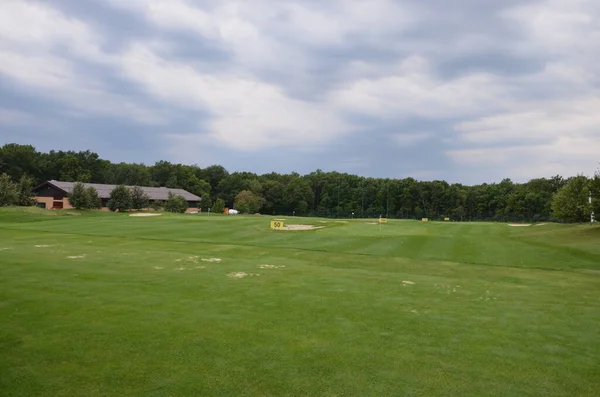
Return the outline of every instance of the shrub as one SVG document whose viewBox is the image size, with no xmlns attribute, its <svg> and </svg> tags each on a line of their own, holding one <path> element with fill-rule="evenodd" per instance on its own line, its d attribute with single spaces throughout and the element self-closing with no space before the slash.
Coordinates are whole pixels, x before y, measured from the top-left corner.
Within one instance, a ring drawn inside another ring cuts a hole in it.
<svg viewBox="0 0 600 397">
<path fill-rule="evenodd" d="M 188 208 L 188 204 L 184 197 L 179 195 L 175 195 L 169 192 L 168 199 L 165 205 L 165 210 L 169 212 L 178 213 L 185 213 Z"/>
<path fill-rule="evenodd" d="M 212 212 L 217 213 L 223 213 L 225 208 L 225 203 L 223 199 L 219 198 L 214 202 L 214 203 L 212 207 Z"/>
<path fill-rule="evenodd" d="M 158 200 L 153 202 L 149 205 L 151 208 L 156 211 L 161 211 L 164 209 L 165 205 L 164 201 Z"/>
<path fill-rule="evenodd" d="M 108 204 L 108 208 L 112 211 L 117 211 L 121 212 L 130 210 L 132 207 L 132 200 L 131 191 L 127 187 L 123 185 L 119 185 L 112 190 L 110 194 L 110 198 Z"/>
<path fill-rule="evenodd" d="M 143 189 L 138 186 L 134 186 L 131 191 L 132 203 L 132 209 L 139 210 L 149 207 L 149 203 L 150 201 L 149 196 L 145 193 Z"/>
</svg>

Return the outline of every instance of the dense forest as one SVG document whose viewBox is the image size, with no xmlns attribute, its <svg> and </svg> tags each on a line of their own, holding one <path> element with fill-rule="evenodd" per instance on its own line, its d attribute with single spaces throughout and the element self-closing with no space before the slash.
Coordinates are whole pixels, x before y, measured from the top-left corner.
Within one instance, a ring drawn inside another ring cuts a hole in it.
<svg viewBox="0 0 600 397">
<path fill-rule="evenodd" d="M 203 212 L 212 206 L 214 211 L 224 206 L 233 207 L 243 205 L 247 211 L 267 214 L 333 217 L 380 217 L 418 219 L 424 217 L 435 219 L 448 217 L 457 221 L 489 220 L 496 221 L 550 221 L 554 220 L 581 221 L 589 220 L 590 206 L 586 203 L 590 191 L 600 199 L 600 174 L 591 179 L 581 176 L 566 178 L 559 176 L 533 179 L 521 184 L 505 179 L 500 182 L 470 186 L 459 184 L 450 184 L 445 181 L 420 181 L 412 178 L 396 179 L 367 178 L 344 173 L 315 171 L 307 175 L 274 173 L 259 175 L 249 172 L 230 172 L 217 164 L 204 168 L 161 161 L 151 165 L 132 163 L 113 163 L 90 151 L 61 151 L 39 152 L 31 145 L 7 144 L 0 148 L 0 174 L 6 174 L 14 183 L 26 177 L 33 183 L 53 180 L 145 186 L 161 186 L 184 189 L 202 197 Z M 576 206 L 577 216 L 557 216 L 562 207 Z"/>
</svg>

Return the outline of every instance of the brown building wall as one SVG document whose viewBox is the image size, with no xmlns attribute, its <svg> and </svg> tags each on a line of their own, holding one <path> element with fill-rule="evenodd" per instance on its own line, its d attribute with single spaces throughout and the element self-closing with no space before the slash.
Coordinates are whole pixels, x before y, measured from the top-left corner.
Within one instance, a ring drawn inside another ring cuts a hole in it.
<svg viewBox="0 0 600 397">
<path fill-rule="evenodd" d="M 52 197 L 34 197 L 37 202 L 45 205 L 46 209 L 60 208 L 65 209 L 72 209 L 73 207 L 70 203 L 67 197 L 60 199 L 55 199 Z"/>
</svg>

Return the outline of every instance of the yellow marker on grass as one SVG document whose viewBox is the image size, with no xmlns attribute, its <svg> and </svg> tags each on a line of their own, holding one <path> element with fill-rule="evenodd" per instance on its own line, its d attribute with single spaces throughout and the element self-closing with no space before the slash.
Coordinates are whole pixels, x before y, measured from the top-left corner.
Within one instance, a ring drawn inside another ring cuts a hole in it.
<svg viewBox="0 0 600 397">
<path fill-rule="evenodd" d="M 279 229 L 284 228 L 284 223 L 281 221 L 271 221 L 270 225 L 271 229 Z"/>
</svg>

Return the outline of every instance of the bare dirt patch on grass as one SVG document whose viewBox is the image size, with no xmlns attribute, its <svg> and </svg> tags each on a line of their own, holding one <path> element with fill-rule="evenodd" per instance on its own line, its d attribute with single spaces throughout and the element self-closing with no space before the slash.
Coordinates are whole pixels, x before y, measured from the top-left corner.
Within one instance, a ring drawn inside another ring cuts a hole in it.
<svg viewBox="0 0 600 397">
<path fill-rule="evenodd" d="M 203 258 L 202 260 L 203 262 L 218 263 L 222 261 L 220 258 Z"/>
<path fill-rule="evenodd" d="M 226 276 L 232 279 L 240 279 L 251 276 L 259 276 L 259 274 L 242 272 L 234 272 L 227 274 L 228 275 Z"/>
<path fill-rule="evenodd" d="M 163 214 L 155 213 L 138 213 L 134 214 L 130 214 L 129 216 L 134 217 L 147 217 L 160 216 Z"/>
</svg>

